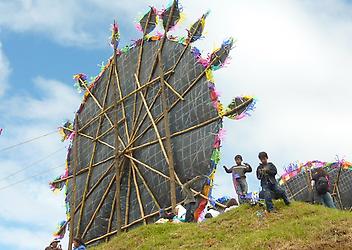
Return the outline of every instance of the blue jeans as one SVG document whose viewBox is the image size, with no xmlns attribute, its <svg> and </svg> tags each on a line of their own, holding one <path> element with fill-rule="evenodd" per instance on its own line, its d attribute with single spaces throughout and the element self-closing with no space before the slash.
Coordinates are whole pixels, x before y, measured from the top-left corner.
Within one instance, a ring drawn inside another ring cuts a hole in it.
<svg viewBox="0 0 352 250">
<path fill-rule="evenodd" d="M 286 194 L 285 190 L 280 187 L 279 186 L 277 183 L 273 184 L 271 183 L 267 183 L 269 184 L 262 184 L 262 189 L 264 193 L 264 197 L 266 205 L 267 211 L 271 212 L 274 208 L 274 206 L 272 200 L 274 198 L 282 198 L 285 204 L 289 206 L 290 202 Z"/>
<path fill-rule="evenodd" d="M 331 194 L 328 192 L 322 195 L 317 195 L 317 201 L 324 204 L 326 207 L 331 208 L 336 208 L 336 207 L 332 198 Z"/>
</svg>

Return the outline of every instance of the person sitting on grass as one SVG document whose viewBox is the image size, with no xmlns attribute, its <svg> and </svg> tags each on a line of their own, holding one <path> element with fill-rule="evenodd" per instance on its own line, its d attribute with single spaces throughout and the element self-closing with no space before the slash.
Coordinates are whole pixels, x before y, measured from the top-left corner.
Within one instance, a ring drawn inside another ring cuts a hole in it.
<svg viewBox="0 0 352 250">
<path fill-rule="evenodd" d="M 248 190 L 248 185 L 246 179 L 246 175 L 244 174 L 252 172 L 252 170 L 251 166 L 247 163 L 242 163 L 243 160 L 241 155 L 236 155 L 235 158 L 235 162 L 237 164 L 229 169 L 225 166 L 222 167 L 225 169 L 226 173 L 232 173 L 233 181 L 236 193 L 237 193 L 240 204 L 243 204 L 244 202 L 242 198 L 243 197 L 247 194 Z"/>
<path fill-rule="evenodd" d="M 199 176 L 197 176 L 192 179 L 187 181 L 187 182 L 182 185 L 181 190 L 184 200 L 184 208 L 186 209 L 186 213 L 185 222 L 193 222 L 194 220 L 194 211 L 196 203 L 196 200 L 193 193 L 191 189 L 191 185 L 203 177 Z"/>
<path fill-rule="evenodd" d="M 272 200 L 273 196 L 277 197 L 282 198 L 285 204 L 289 206 L 290 202 L 286 194 L 285 190 L 280 187 L 275 177 L 277 173 L 277 169 L 274 164 L 268 161 L 268 156 L 266 152 L 261 152 L 258 156 L 261 162 L 256 171 L 257 177 L 261 182 L 261 185 L 264 196 L 267 212 L 276 212 Z"/>
<path fill-rule="evenodd" d="M 332 208 L 336 208 L 335 204 L 329 191 L 330 186 L 329 175 L 323 168 L 318 168 L 315 172 L 312 177 L 312 186 L 315 187 L 316 196 L 319 203 L 323 203 L 326 207 Z"/>
</svg>

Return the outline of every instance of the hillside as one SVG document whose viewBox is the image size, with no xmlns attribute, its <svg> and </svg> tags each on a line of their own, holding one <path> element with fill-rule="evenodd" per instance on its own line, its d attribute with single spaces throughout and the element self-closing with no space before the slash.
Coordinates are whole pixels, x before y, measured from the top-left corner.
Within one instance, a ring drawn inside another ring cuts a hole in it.
<svg viewBox="0 0 352 250">
<path fill-rule="evenodd" d="M 267 214 L 262 217 L 257 215 L 257 211 L 262 209 L 258 207 L 242 206 L 218 217 L 199 224 L 173 224 L 153 225 L 143 226 L 131 231 L 111 239 L 108 243 L 100 245 L 90 249 L 95 250 L 136 249 L 204 249 L 208 248 L 217 249 L 352 249 L 352 213 L 329 209 L 322 206 L 306 204 L 298 202 L 293 203 L 290 207 L 285 207 L 282 202 L 277 202 L 278 213 L 271 214 Z"/>
</svg>

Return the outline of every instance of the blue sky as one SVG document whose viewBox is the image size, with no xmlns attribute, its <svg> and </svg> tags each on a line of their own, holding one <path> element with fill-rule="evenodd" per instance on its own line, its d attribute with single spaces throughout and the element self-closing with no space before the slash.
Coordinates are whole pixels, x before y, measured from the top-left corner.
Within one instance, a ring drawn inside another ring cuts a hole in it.
<svg viewBox="0 0 352 250">
<path fill-rule="evenodd" d="M 290 162 L 313 160 L 333 161 L 336 155 L 351 160 L 352 146 L 348 139 L 352 137 L 350 101 L 352 97 L 352 77 L 350 71 L 352 64 L 352 7 L 350 2 L 341 0 L 307 1 L 244 1 L 223 0 L 221 5 L 216 1 L 184 0 L 183 4 L 187 19 L 178 32 L 184 35 L 184 28 L 209 9 L 212 11 L 206 22 L 206 38 L 195 44 L 206 54 L 230 35 L 237 39 L 236 47 L 232 52 L 231 64 L 214 75 L 223 103 L 228 104 L 232 97 L 243 94 L 255 95 L 258 99 L 257 109 L 251 117 L 239 122 L 225 120 L 226 137 L 223 146 L 223 155 L 221 165 L 231 165 L 233 156 L 241 152 L 247 162 L 256 167 L 258 151 L 266 150 L 280 170 Z M 110 57 L 111 49 L 108 43 L 110 24 L 116 18 L 121 28 L 122 46 L 140 35 L 134 28 L 134 19 L 144 12 L 150 3 L 160 9 L 168 1 L 118 1 L 98 0 L 74 1 L 16 0 L 12 1 L 0 0 L 0 126 L 4 131 L 0 138 L 0 149 L 24 140 L 53 131 L 66 119 L 72 118 L 82 98 L 73 88 L 72 74 L 82 72 L 94 77 L 99 71 L 98 64 Z M 42 249 L 49 241 L 57 223 L 64 218 L 63 195 L 51 193 L 46 183 L 63 172 L 65 159 L 65 143 L 61 143 L 58 134 L 52 134 L 32 143 L 0 153 L 0 198 L 3 202 L 0 208 L 0 249 Z M 215 195 L 234 195 L 230 176 L 225 174 L 220 167 L 216 178 Z M 50 154 L 54 155 L 12 176 L 7 176 Z M 257 190 L 259 186 L 254 175 L 249 175 L 250 190 Z M 29 180 L 7 188 L 3 188 L 26 178 Z"/>
</svg>

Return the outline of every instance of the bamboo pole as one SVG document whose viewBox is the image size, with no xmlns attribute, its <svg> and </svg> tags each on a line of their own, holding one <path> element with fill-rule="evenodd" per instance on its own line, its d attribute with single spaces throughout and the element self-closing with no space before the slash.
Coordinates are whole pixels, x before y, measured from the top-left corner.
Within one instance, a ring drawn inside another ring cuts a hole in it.
<svg viewBox="0 0 352 250">
<path fill-rule="evenodd" d="M 152 13 L 152 7 L 149 13 L 145 24 L 143 30 L 143 38 L 142 38 L 139 50 L 137 66 L 136 70 L 136 74 L 139 80 L 140 75 L 141 63 L 143 55 L 144 40 L 145 34 L 146 36 L 146 31 L 148 24 L 149 24 Z M 136 127 L 135 126 L 135 117 L 137 102 L 137 95 L 134 95 L 133 109 L 132 118 L 133 116 L 132 128 Z"/>
<path fill-rule="evenodd" d="M 82 199 L 81 206 L 78 223 L 78 233 L 80 230 L 80 228 L 84 210 L 87 197 L 86 197 L 88 190 L 92 172 L 93 167 L 92 167 L 94 162 L 97 146 L 97 139 L 99 135 L 103 120 L 101 116 L 99 119 L 98 125 L 95 136 L 95 139 L 93 143 L 92 155 L 91 156 L 89 165 L 88 170 L 88 172 L 86 180 L 83 194 Z M 105 91 L 103 99 L 103 106 L 105 106 L 106 101 L 110 84 L 111 83 L 112 73 L 112 69 L 110 68 L 109 80 L 107 84 L 106 85 Z"/>
<path fill-rule="evenodd" d="M 115 193 L 112 205 L 109 219 L 108 223 L 108 227 L 107 232 L 108 234 L 111 230 L 112 226 L 113 216 L 115 212 L 115 208 L 116 196 L 116 191 Z M 105 240 L 108 241 L 108 239 Z"/>
<path fill-rule="evenodd" d="M 126 200 L 125 203 L 126 203 L 125 216 L 125 225 L 128 224 L 129 216 L 129 209 L 130 201 L 131 185 L 131 166 L 129 169 L 128 179 L 127 188 Z"/>
<path fill-rule="evenodd" d="M 142 174 L 140 172 L 138 168 L 132 159 L 130 159 L 130 161 L 132 165 L 132 166 L 135 170 L 138 175 L 142 181 L 143 184 L 147 190 L 155 204 L 159 210 L 161 209 L 160 205 L 157 200 L 155 196 L 151 190 Z"/>
<path fill-rule="evenodd" d="M 75 237 L 74 232 L 74 213 L 76 205 L 76 173 L 78 166 L 78 138 L 79 138 L 78 134 L 75 134 L 74 141 L 74 153 L 73 151 L 74 159 L 73 177 L 72 184 L 72 191 L 72 205 L 70 208 L 70 220 L 71 218 L 70 227 L 69 244 L 68 249 L 71 250 L 72 248 L 73 238 Z M 79 122 L 78 118 L 78 114 L 76 112 L 75 117 L 75 130 L 77 133 L 79 127 L 78 122 Z"/>
<path fill-rule="evenodd" d="M 132 166 L 132 169 L 133 179 L 136 191 L 137 198 L 139 205 L 141 216 L 142 217 L 146 216 L 144 215 L 144 211 L 142 201 L 141 199 L 138 185 L 135 172 L 134 168 Z M 146 225 L 146 220 L 144 220 L 144 225 Z"/>
<path fill-rule="evenodd" d="M 223 119 L 222 118 L 221 116 L 217 116 L 201 123 L 188 128 L 181 131 L 176 132 L 170 135 L 172 137 L 178 136 L 196 129 L 200 128 L 209 124 L 217 120 Z M 148 146 L 152 145 L 159 142 L 158 140 L 155 140 L 144 144 L 129 148 L 129 149 L 125 151 L 128 152 L 138 149 Z M 235 110 L 239 110 L 246 106 L 253 101 L 253 99 L 249 99 L 249 100 L 241 104 L 229 112 L 225 113 L 224 117 L 225 115 L 226 117 L 227 113 L 233 112 Z M 161 140 L 165 140 L 166 138 L 167 137 L 162 137 Z M 160 116 L 163 117 L 163 116 L 164 115 Z"/>
<path fill-rule="evenodd" d="M 114 175 L 109 183 L 107 188 L 104 193 L 98 205 L 93 214 L 81 236 L 81 238 L 84 238 L 93 222 L 96 217 L 96 216 L 104 202 L 109 192 L 110 191 L 115 179 L 115 175 Z"/>
<path fill-rule="evenodd" d="M 342 170 L 341 165 L 339 162 L 339 169 L 338 173 L 334 186 L 333 190 L 333 194 L 335 194 L 336 193 L 338 197 L 339 201 L 340 208 L 343 209 L 343 207 L 340 194 L 339 189 L 339 182 Z"/>
<path fill-rule="evenodd" d="M 206 73 L 211 67 L 211 66 L 215 61 L 219 59 L 218 55 L 217 57 L 216 55 L 215 57 L 203 71 L 192 81 L 187 89 L 181 94 L 183 98 L 190 90 L 191 90 Z M 144 131 L 140 133 L 140 135 L 133 139 L 132 143 L 133 143 L 149 130 L 151 127 L 152 126 L 148 126 Z M 177 99 L 171 106 L 170 105 L 169 112 L 175 107 L 180 100 L 181 99 Z M 161 114 L 156 120 L 156 124 L 158 124 L 161 120 L 163 118 L 163 114 Z M 230 112 L 227 112 L 227 114 L 223 116 L 225 116 L 230 114 L 234 112 L 234 110 L 241 110 L 239 109 L 234 109 Z M 247 103 L 247 104 L 253 101 L 252 97 L 249 101 L 243 103 Z M 242 106 L 242 107 L 245 105 L 240 105 L 237 107 Z M 223 52 L 220 56 L 221 56 L 225 53 Z"/>
<path fill-rule="evenodd" d="M 94 141 L 95 141 L 95 140 L 104 145 L 112 149 L 115 149 L 115 147 L 111 145 L 106 142 L 99 139 L 97 139 L 91 136 L 85 134 L 81 132 L 76 133 L 81 136 L 91 140 Z M 61 127 L 65 130 L 72 132 L 73 132 L 75 131 L 71 129 L 66 127 Z"/>
<path fill-rule="evenodd" d="M 156 124 L 150 110 L 149 109 L 148 105 L 144 96 L 141 92 L 141 98 L 149 117 L 151 122 L 152 123 L 156 134 L 163 154 L 167 163 L 168 165 L 169 163 L 169 159 L 163 144 L 161 138 Z M 135 74 L 136 83 L 138 86 L 139 88 L 140 84 L 138 78 L 137 78 Z"/>
<path fill-rule="evenodd" d="M 170 23 L 171 20 L 174 13 L 175 5 L 176 7 L 177 2 L 178 1 L 174 0 L 172 5 L 170 11 L 165 29 L 164 34 L 165 35 L 161 38 L 159 47 L 153 62 L 152 65 L 150 74 L 148 80 L 149 81 L 152 79 L 155 69 L 157 65 L 158 59 L 158 54 L 161 53 L 162 53 L 166 39 L 167 39 L 167 33 L 169 29 Z M 138 121 L 142 108 L 142 102 L 138 110 L 136 121 Z M 143 96 L 147 96 L 148 91 L 148 87 L 143 94 L 143 92 L 140 94 Z M 137 80 L 139 81 L 139 79 L 137 76 Z M 135 125 L 132 127 L 135 128 Z"/>
<path fill-rule="evenodd" d="M 160 77 L 157 77 L 149 81 L 139 88 L 134 90 L 125 96 L 121 99 L 116 102 L 116 104 L 120 104 L 120 103 L 133 95 L 150 86 L 151 85 L 155 84 L 156 82 L 160 80 Z M 100 113 L 98 114 L 90 120 L 80 128 L 79 132 L 83 130 L 93 122 L 99 118 L 99 116 L 103 115 L 110 110 L 113 109 L 115 104 L 112 104 L 105 109 L 100 111 Z M 165 75 L 168 75 L 174 72 L 172 70 L 168 70 L 170 71 L 165 72 Z"/>
<path fill-rule="evenodd" d="M 101 111 L 105 110 L 104 109 L 101 104 L 100 104 L 98 100 L 92 93 L 87 86 L 85 82 L 84 82 L 80 79 L 79 78 L 80 83 L 84 86 L 86 90 L 93 99 L 94 101 Z M 113 125 L 113 123 L 112 122 L 106 113 L 105 111 L 104 115 L 109 122 L 112 127 Z"/>
<path fill-rule="evenodd" d="M 121 215 L 120 190 L 121 186 L 121 179 L 120 174 L 122 173 L 121 168 L 122 163 L 123 165 L 123 160 L 120 160 L 120 164 L 118 163 L 119 159 L 118 140 L 119 135 L 118 131 L 118 127 L 117 123 L 118 119 L 118 106 L 114 100 L 115 105 L 114 109 L 115 109 L 114 115 L 115 115 L 115 148 L 115 167 L 116 175 L 115 179 L 116 187 L 115 194 L 116 198 L 115 202 L 116 218 L 116 229 L 119 234 L 121 231 L 122 218 Z M 122 97 L 122 93 L 120 88 L 118 75 L 117 70 L 116 57 L 116 53 L 115 51 L 114 58 L 114 66 L 115 76 L 117 83 L 113 85 L 115 86 L 114 89 L 113 93 L 116 101 L 117 99 L 117 92 L 116 88 L 119 88 L 120 94 L 120 100 Z M 123 112 L 123 117 L 125 121 L 125 126 L 126 136 L 128 139 L 128 132 L 126 116 L 125 111 L 124 102 L 121 102 L 121 104 Z"/>
<path fill-rule="evenodd" d="M 161 52 L 159 52 L 159 70 L 161 81 L 161 90 L 162 104 L 164 121 L 164 125 L 166 141 L 166 146 L 167 156 L 169 160 L 168 165 L 169 169 L 170 183 L 170 197 L 171 201 L 172 211 L 175 212 L 176 204 L 176 194 L 175 177 L 174 172 L 175 174 L 174 161 L 172 148 L 171 141 L 171 136 L 169 120 L 169 116 L 167 104 L 167 99 L 165 90 L 165 86 L 166 82 L 164 80 L 164 74 L 162 66 L 163 65 Z"/>
</svg>

